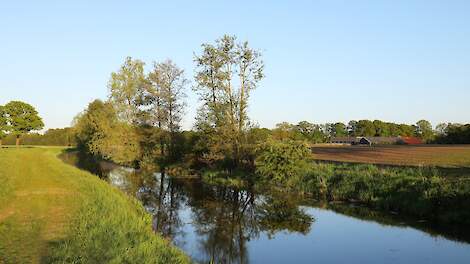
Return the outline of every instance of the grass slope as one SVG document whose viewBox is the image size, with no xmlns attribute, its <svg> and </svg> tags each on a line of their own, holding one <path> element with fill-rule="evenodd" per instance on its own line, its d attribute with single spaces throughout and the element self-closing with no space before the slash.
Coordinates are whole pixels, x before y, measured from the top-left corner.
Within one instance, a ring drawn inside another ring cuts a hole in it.
<svg viewBox="0 0 470 264">
<path fill-rule="evenodd" d="M 183 253 L 155 234 L 151 229 L 151 219 L 138 202 L 110 186 L 93 175 L 62 163 L 57 157 L 61 150 L 57 148 L 2 148 L 0 152 L 0 263 L 188 263 L 188 259 Z"/>
</svg>

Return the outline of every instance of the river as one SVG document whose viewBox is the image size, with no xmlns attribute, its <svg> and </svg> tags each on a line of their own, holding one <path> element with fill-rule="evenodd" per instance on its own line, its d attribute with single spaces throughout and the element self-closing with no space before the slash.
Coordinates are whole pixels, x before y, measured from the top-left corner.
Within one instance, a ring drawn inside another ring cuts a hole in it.
<svg viewBox="0 0 470 264">
<path fill-rule="evenodd" d="M 206 184 L 195 178 L 179 179 L 165 176 L 158 172 L 145 172 L 119 166 L 105 162 L 85 166 L 70 154 L 64 154 L 63 160 L 97 174 L 112 185 L 140 200 L 145 208 L 153 217 L 153 227 L 155 231 L 172 240 L 175 245 L 185 251 L 194 261 L 202 263 L 412 263 L 470 263 L 470 241 L 467 230 L 449 229 L 429 226 L 425 221 L 417 219 L 409 219 L 387 212 L 379 212 L 354 204 L 333 204 L 306 199 L 283 193 L 262 193 Z"/>
</svg>

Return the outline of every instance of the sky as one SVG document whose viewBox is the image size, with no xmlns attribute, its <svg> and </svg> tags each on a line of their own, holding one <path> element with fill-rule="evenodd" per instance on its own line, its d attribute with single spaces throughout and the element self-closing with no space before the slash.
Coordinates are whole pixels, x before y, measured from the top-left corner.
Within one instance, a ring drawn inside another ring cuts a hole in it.
<svg viewBox="0 0 470 264">
<path fill-rule="evenodd" d="M 143 60 L 148 71 L 153 61 L 171 59 L 184 70 L 188 79 L 194 84 L 194 55 L 200 52 L 202 43 L 211 43 L 225 34 L 236 35 L 240 41 L 248 41 L 252 47 L 261 51 L 265 65 L 265 77 L 250 97 L 249 115 L 254 123 L 270 128 L 283 121 L 294 123 L 304 120 L 319 123 L 365 119 L 374 119 L 411 124 L 421 119 L 428 119 L 435 125 L 441 122 L 470 123 L 470 1 L 397 0 L 393 1 L 338 1 L 334 0 L 316 1 L 187 1 L 0 1 L 0 105 L 12 100 L 25 101 L 35 106 L 44 120 L 47 129 L 69 126 L 73 118 L 94 99 L 107 99 L 107 85 L 111 72 L 117 71 L 127 55 Z M 182 126 L 187 129 L 192 127 L 196 110 L 199 104 L 196 94 L 188 87 L 188 107 Z"/>
</svg>

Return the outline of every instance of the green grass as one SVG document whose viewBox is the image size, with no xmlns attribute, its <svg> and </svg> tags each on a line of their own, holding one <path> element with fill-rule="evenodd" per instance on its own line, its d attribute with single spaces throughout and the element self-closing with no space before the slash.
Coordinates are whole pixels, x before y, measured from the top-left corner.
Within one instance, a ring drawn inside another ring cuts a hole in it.
<svg viewBox="0 0 470 264">
<path fill-rule="evenodd" d="M 57 157 L 61 148 L 1 148 L 0 153 L 0 263 L 186 263 L 190 260 L 179 250 L 151 231 L 151 218 L 137 201 L 110 186 L 93 175 L 62 163 Z"/>
<path fill-rule="evenodd" d="M 294 190 L 315 195 L 319 198 L 334 201 L 355 201 L 385 210 L 389 210 L 448 225 L 461 225 L 470 226 L 470 180 L 469 176 L 455 177 L 444 177 L 439 170 L 433 168 L 379 167 L 374 165 L 356 164 L 335 164 L 313 163 L 304 174 L 289 179 L 289 184 Z"/>
</svg>

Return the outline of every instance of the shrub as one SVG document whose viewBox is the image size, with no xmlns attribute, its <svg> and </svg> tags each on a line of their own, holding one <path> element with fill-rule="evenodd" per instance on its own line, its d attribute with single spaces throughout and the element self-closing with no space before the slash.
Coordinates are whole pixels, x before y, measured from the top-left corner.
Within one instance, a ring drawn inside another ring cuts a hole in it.
<svg viewBox="0 0 470 264">
<path fill-rule="evenodd" d="M 261 144 L 257 148 L 257 152 L 258 154 L 255 162 L 256 168 L 256 172 L 266 180 L 271 181 L 276 184 L 281 184 L 286 183 L 289 185 L 298 181 L 297 178 L 306 172 L 307 167 L 310 155 L 310 151 L 306 143 L 299 141 L 288 140 L 280 141 L 270 139 Z"/>
</svg>

